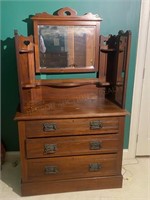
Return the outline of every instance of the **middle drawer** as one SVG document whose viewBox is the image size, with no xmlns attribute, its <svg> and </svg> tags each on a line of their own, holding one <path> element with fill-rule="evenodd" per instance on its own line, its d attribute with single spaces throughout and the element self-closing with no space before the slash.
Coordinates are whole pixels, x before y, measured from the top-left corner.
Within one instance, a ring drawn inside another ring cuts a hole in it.
<svg viewBox="0 0 150 200">
<path fill-rule="evenodd" d="M 58 137 L 29 139 L 26 140 L 26 152 L 27 158 L 34 158 L 51 157 L 60 156 L 77 155 L 103 153 L 116 153 L 119 147 L 119 141 L 118 134 L 109 134 L 107 135 L 94 135 L 82 136 L 62 137 L 58 138 Z"/>
</svg>

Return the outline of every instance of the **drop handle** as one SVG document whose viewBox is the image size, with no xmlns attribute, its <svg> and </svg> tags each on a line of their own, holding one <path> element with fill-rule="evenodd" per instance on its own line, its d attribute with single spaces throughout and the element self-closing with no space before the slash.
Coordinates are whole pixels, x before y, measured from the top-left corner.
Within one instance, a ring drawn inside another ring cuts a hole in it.
<svg viewBox="0 0 150 200">
<path fill-rule="evenodd" d="M 49 154 L 55 153 L 57 150 L 57 145 L 55 144 L 44 144 L 44 153 Z"/>
<path fill-rule="evenodd" d="M 49 123 L 47 122 L 43 124 L 43 130 L 44 132 L 55 131 L 57 128 L 56 123 Z"/>
<path fill-rule="evenodd" d="M 102 143 L 99 141 L 91 141 L 89 144 L 90 151 L 91 150 L 98 150 L 102 148 Z"/>
<path fill-rule="evenodd" d="M 101 170 L 102 166 L 100 163 L 90 163 L 89 166 L 89 171 L 92 172 L 96 172 Z"/>
<path fill-rule="evenodd" d="M 98 130 L 102 128 L 103 126 L 103 125 L 102 121 L 98 120 L 94 120 L 96 121 L 91 121 L 90 124 L 90 129 L 93 130 Z"/>
<path fill-rule="evenodd" d="M 45 166 L 44 172 L 46 175 L 51 174 L 55 174 L 59 173 L 58 167 L 56 166 Z"/>
</svg>

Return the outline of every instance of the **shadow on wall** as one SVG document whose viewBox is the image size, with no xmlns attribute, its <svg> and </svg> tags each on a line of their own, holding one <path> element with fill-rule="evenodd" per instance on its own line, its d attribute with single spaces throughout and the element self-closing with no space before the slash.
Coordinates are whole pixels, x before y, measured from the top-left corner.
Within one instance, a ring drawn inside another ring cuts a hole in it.
<svg viewBox="0 0 150 200">
<path fill-rule="evenodd" d="M 14 38 L 7 38 L 5 41 L 1 40 L 1 92 L 2 96 L 1 105 L 2 110 L 1 112 L 2 117 L 1 128 L 2 134 L 2 139 L 4 142 L 7 151 L 17 151 L 19 150 L 17 128 L 17 124 L 14 120 L 14 118 L 19 101 L 18 89 L 17 72 L 16 58 L 15 49 L 15 43 Z"/>
<path fill-rule="evenodd" d="M 26 23 L 27 23 L 27 28 L 28 36 L 31 35 L 33 35 L 33 22 L 31 18 L 35 15 L 29 15 L 28 18 L 27 18 L 23 20 L 22 21 Z"/>
<path fill-rule="evenodd" d="M 15 39 L 14 37 L 12 38 L 8 38 L 5 40 L 1 40 L 1 75 L 2 73 L 1 82 L 1 88 L 2 98 L 1 102 L 2 108 L 1 114 L 2 112 L 2 126 L 1 124 L 2 139 L 5 145 L 6 149 L 6 151 L 18 151 L 19 149 L 18 133 L 17 128 L 17 123 L 14 119 L 17 108 L 19 104 L 19 89 L 17 71 L 16 55 L 15 44 Z M 34 15 L 29 15 L 29 17 L 21 21 L 27 23 L 27 27 L 28 35 L 34 34 L 33 33 L 33 26 L 31 18 Z"/>
</svg>

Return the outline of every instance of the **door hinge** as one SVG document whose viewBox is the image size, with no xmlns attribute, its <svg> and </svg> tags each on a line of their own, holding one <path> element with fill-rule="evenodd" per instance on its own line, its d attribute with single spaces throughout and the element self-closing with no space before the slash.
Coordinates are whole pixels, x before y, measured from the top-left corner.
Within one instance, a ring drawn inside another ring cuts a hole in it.
<svg viewBox="0 0 150 200">
<path fill-rule="evenodd" d="M 145 67 L 143 70 L 143 78 L 144 80 L 145 72 Z"/>
<path fill-rule="evenodd" d="M 137 133 L 136 142 L 137 143 L 138 143 L 138 139 L 139 135 Z"/>
</svg>

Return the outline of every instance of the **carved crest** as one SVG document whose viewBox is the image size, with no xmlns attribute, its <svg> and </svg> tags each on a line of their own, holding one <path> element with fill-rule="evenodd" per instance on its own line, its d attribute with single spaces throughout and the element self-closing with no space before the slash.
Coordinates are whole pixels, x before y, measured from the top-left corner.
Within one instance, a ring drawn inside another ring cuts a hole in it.
<svg viewBox="0 0 150 200">
<path fill-rule="evenodd" d="M 55 19 L 59 18 L 60 20 L 60 16 L 62 18 L 71 18 L 71 19 L 75 18 L 79 18 L 83 20 L 101 20 L 99 21 L 103 20 L 97 15 L 99 14 L 92 14 L 91 12 L 87 13 L 86 13 L 82 16 L 77 16 L 77 11 L 71 8 L 67 7 L 63 8 L 62 8 L 56 11 L 56 13 L 55 11 L 53 15 L 46 12 L 41 13 L 37 13 L 36 15 L 32 17 L 33 20 L 40 19 L 52 19 L 56 18 Z"/>
</svg>

